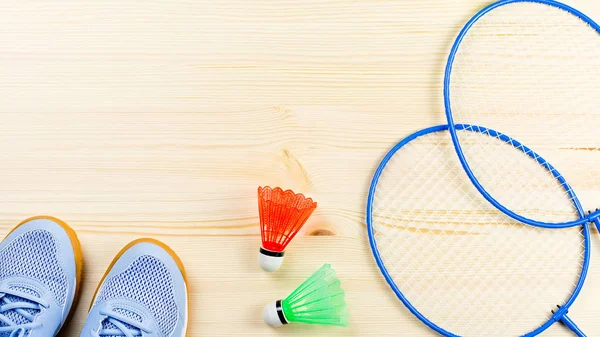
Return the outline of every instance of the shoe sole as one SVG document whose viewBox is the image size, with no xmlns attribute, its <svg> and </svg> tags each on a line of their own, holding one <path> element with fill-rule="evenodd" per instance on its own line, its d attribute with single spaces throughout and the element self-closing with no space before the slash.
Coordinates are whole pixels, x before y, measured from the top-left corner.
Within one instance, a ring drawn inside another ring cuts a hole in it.
<svg viewBox="0 0 600 337">
<path fill-rule="evenodd" d="M 187 327 L 187 319 L 189 312 L 189 285 L 187 276 L 184 265 L 181 260 L 175 252 L 169 246 L 162 242 L 158 240 L 150 238 L 142 238 L 133 241 L 126 245 L 117 255 L 113 260 L 109 266 L 98 284 L 93 296 L 89 307 L 88 312 L 90 311 L 95 301 L 101 286 L 104 282 L 108 274 L 109 274 L 113 267 L 125 252 L 135 245 L 141 243 L 149 243 L 154 244 L 160 247 L 166 251 L 173 259 L 182 275 L 186 286 L 186 321 L 185 323 Z"/>
<path fill-rule="evenodd" d="M 72 317 L 79 300 L 81 285 L 83 262 L 83 256 L 80 242 L 76 233 L 68 224 L 61 220 L 51 216 L 47 216 L 39 216 L 31 217 L 21 222 L 8 233 L 5 238 L 7 237 L 22 225 L 35 220 L 49 220 L 59 225 L 67 234 L 73 248 L 76 270 L 76 287 L 72 305 L 66 319 L 61 325 L 57 332 L 58 333 L 62 328 Z"/>
</svg>

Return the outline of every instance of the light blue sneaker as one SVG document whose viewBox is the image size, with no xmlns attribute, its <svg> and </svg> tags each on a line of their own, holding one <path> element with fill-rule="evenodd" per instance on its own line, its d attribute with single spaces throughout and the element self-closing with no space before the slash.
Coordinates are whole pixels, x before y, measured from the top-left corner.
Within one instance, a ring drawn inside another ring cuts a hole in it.
<svg viewBox="0 0 600 337">
<path fill-rule="evenodd" d="M 80 336 L 85 337 L 141 336 L 146 337 L 182 337 L 186 334 L 188 311 L 188 297 L 186 275 L 183 265 L 175 253 L 167 246 L 160 241 L 149 239 L 141 239 L 128 244 L 115 258 L 96 290 L 87 320 Z"/>
<path fill-rule="evenodd" d="M 0 337 L 40 337 L 55 336 L 65 322 L 71 311 L 78 292 L 81 277 L 82 257 L 80 244 L 74 231 L 67 224 L 57 219 L 43 216 L 28 219 L 19 224 L 0 244 Z"/>
</svg>

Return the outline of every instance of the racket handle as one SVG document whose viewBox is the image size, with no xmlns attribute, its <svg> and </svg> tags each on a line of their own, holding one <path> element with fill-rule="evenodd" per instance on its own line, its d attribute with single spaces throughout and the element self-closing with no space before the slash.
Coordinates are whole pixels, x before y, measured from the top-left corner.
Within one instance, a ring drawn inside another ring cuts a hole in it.
<svg viewBox="0 0 600 337">
<path fill-rule="evenodd" d="M 561 319 L 561 322 L 571 330 L 579 337 L 586 337 L 586 336 L 579 328 L 567 315 L 563 315 Z"/>
</svg>

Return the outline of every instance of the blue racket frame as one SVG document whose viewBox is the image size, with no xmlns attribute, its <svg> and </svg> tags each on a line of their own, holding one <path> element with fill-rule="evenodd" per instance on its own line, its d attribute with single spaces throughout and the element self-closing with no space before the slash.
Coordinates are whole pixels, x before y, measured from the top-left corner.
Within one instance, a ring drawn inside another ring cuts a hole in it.
<svg viewBox="0 0 600 337">
<path fill-rule="evenodd" d="M 482 9 L 469 20 L 461 30 L 454 43 L 449 54 L 445 70 L 444 83 L 444 103 L 449 129 L 454 147 L 463 168 L 471 181 L 478 191 L 492 204 L 499 210 L 518 221 L 526 224 L 546 228 L 565 228 L 579 226 L 589 222 L 594 222 L 600 232 L 600 210 L 587 214 L 583 214 L 580 219 L 566 222 L 559 222 L 555 223 L 539 221 L 522 216 L 505 207 L 492 196 L 482 185 L 472 171 L 466 159 L 457 134 L 458 129 L 454 122 L 450 101 L 450 78 L 455 57 L 462 41 L 473 25 L 482 17 L 491 11 L 499 7 L 514 3 L 538 3 L 555 7 L 566 11 L 578 17 L 588 24 L 600 34 L 600 26 L 590 18 L 581 12 L 567 5 L 557 1 L 551 0 L 501 0 L 490 5 Z M 540 162 L 546 168 L 552 167 L 549 164 Z M 556 178 L 555 171 L 551 171 Z"/>
<path fill-rule="evenodd" d="M 435 331 L 445 336 L 457 337 L 459 336 L 442 328 L 427 318 L 412 305 L 395 283 L 387 270 L 378 250 L 373 227 L 373 204 L 378 181 L 389 160 L 404 146 L 419 137 L 432 133 L 449 130 L 448 125 L 438 125 L 421 130 L 410 135 L 399 142 L 388 152 L 379 165 L 373 177 L 369 191 L 366 212 L 366 221 L 370 246 L 378 266 L 386 281 L 398 297 L 414 316 Z M 590 230 L 585 222 L 582 228 L 585 252 L 580 277 L 570 298 L 554 312 L 550 319 L 531 332 L 524 334 L 523 336 L 534 336 L 541 333 L 556 322 L 560 321 L 568 327 L 579 336 L 585 336 L 575 324 L 567 315 L 568 310 L 579 294 L 586 279 L 590 261 Z M 547 162 L 526 146 L 504 134 L 488 128 L 477 126 L 459 124 L 454 127 L 458 130 L 468 130 L 494 136 L 511 145 L 534 159 L 553 174 L 570 196 L 576 209 L 580 216 L 584 217 L 585 213 L 577 197 L 563 177 Z"/>
</svg>

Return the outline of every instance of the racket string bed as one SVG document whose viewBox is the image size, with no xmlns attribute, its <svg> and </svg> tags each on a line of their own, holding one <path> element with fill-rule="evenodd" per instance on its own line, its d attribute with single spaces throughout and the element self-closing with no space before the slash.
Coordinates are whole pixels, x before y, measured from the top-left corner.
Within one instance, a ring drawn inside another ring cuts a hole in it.
<svg viewBox="0 0 600 337">
<path fill-rule="evenodd" d="M 505 156 L 493 157 L 497 152 L 480 151 L 491 140 L 483 137 L 473 140 L 473 134 L 464 129 L 458 130 L 455 126 L 461 124 L 475 124 L 501 131 L 536 149 L 545 159 L 557 166 L 573 185 L 583 205 L 600 206 L 600 166 L 594 164 L 600 160 L 600 139 L 597 134 L 600 121 L 600 26 L 577 10 L 557 2 L 544 0 L 536 1 L 506 0 L 492 4 L 475 15 L 464 27 L 457 38 L 449 56 L 444 83 L 445 106 L 453 142 L 467 172 L 484 195 L 501 210 L 516 219 L 535 226 L 563 227 L 583 224 L 600 216 L 600 212 L 593 213 L 586 219 L 565 220 L 564 214 L 543 213 L 524 214 L 512 198 L 502 193 L 507 181 L 517 181 L 524 169 L 518 161 L 513 161 L 514 166 L 501 165 L 502 171 L 486 164 L 476 165 L 483 155 L 491 161 Z M 554 215 L 546 220 L 538 217 L 544 214 Z M 532 198 L 540 195 L 533 190 Z"/>
<path fill-rule="evenodd" d="M 372 248 L 387 281 L 398 296 L 415 315 L 436 331 L 448 336 L 518 336 L 542 331 L 554 322 L 552 310 L 573 300 L 581 287 L 583 274 L 588 262 L 587 226 L 561 229 L 547 229 L 522 224 L 505 215 L 485 200 L 467 178 L 453 150 L 449 135 L 444 126 L 425 130 L 404 140 L 385 157 L 374 178 L 370 193 L 367 220 Z M 566 220 L 580 218 L 574 199 L 564 192 L 564 185 L 551 181 L 539 184 L 540 175 L 544 178 L 548 174 L 541 165 L 536 171 L 538 178 L 524 181 L 526 190 L 543 188 L 547 192 L 532 199 L 528 193 L 518 194 L 521 209 L 534 214 L 557 209 Z M 496 139 L 494 146 L 505 151 L 506 143 Z M 512 147 L 513 156 L 520 156 L 522 152 Z"/>
<path fill-rule="evenodd" d="M 569 184 L 564 188 L 558 177 L 565 179 L 554 167 L 543 166 L 540 162 L 548 164 L 545 160 L 530 150 L 513 143 L 507 143 L 490 134 L 487 130 L 482 133 L 469 131 L 466 129 L 461 131 L 461 136 L 469 145 L 463 148 L 470 158 L 470 165 L 478 174 L 479 181 L 484 181 L 488 192 L 503 205 L 521 215 L 541 221 L 549 222 L 558 220 L 567 221 L 573 219 L 572 210 L 574 193 Z M 535 207 L 526 208 L 522 205 L 535 205 Z M 551 193 L 541 199 L 540 194 Z M 517 148 L 521 151 L 515 151 L 515 144 Z M 523 189 L 526 185 L 528 190 Z"/>
</svg>

